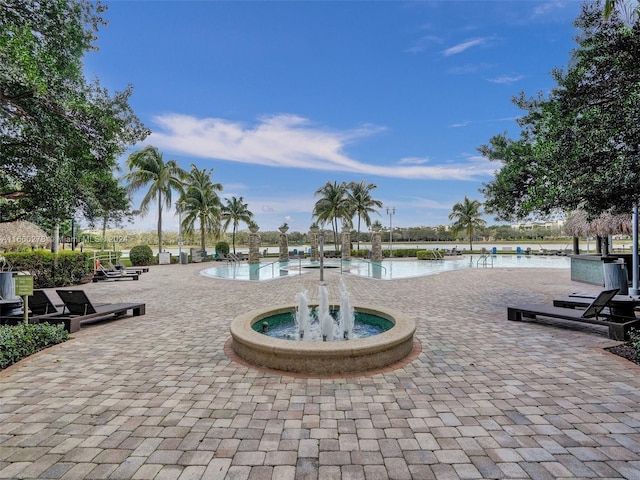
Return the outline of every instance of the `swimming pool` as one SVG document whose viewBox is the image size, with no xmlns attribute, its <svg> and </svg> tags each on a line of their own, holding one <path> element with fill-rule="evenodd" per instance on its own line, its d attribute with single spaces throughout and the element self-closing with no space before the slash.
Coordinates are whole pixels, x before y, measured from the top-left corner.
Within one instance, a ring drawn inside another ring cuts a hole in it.
<svg viewBox="0 0 640 480">
<path fill-rule="evenodd" d="M 381 262 L 373 262 L 355 259 L 351 261 L 328 260 L 324 261 L 324 268 L 328 271 L 342 271 L 343 273 L 381 280 L 389 280 L 416 277 L 436 274 L 446 271 L 475 268 L 570 268 L 570 261 L 569 257 L 551 256 L 498 255 L 489 256 L 486 267 L 482 261 L 480 255 L 468 255 L 453 259 L 448 259 L 439 261 L 397 260 L 385 260 Z M 293 260 L 289 262 L 275 262 L 255 264 L 228 262 L 203 270 L 199 273 L 205 276 L 233 280 L 256 281 L 262 281 L 317 272 L 319 268 L 319 262 Z"/>
</svg>

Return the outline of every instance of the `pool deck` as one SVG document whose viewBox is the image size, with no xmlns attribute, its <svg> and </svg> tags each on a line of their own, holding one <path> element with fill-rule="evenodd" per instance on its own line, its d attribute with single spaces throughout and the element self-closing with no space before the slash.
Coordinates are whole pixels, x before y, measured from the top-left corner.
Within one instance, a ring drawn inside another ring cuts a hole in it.
<svg viewBox="0 0 640 480">
<path fill-rule="evenodd" d="M 410 359 L 395 368 L 360 375 L 317 378 L 282 374 L 248 366 L 228 355 L 229 323 L 242 311 L 295 301 L 296 292 L 307 290 L 312 304 L 317 297 L 318 273 L 262 282 L 225 281 L 196 274 L 208 264 L 154 266 L 136 282 L 91 283 L 81 286 L 94 302 L 147 302 L 146 315 L 85 326 L 70 341 L 44 351 L 0 372 L 0 479 L 247 479 L 254 480 L 321 479 L 483 479 L 640 478 L 640 368 L 602 349 L 615 344 L 599 326 L 507 321 L 506 305 L 546 302 L 574 291 L 598 291 L 595 286 L 570 281 L 569 269 L 471 269 L 403 280 L 379 281 L 344 275 L 352 302 L 403 311 L 416 321 L 419 346 Z M 339 271 L 324 271 L 331 303 L 339 299 Z"/>
</svg>

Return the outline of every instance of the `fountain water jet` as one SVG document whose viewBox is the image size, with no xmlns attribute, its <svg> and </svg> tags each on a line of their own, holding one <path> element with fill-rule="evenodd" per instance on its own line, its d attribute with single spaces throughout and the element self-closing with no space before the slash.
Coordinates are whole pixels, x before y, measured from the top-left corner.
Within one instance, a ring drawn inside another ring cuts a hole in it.
<svg viewBox="0 0 640 480">
<path fill-rule="evenodd" d="M 351 306 L 349 294 L 342 278 L 340 280 L 340 291 L 341 297 L 339 319 L 340 326 L 344 339 L 351 339 L 353 334 L 354 318 L 355 317 L 353 309 Z"/>
<path fill-rule="evenodd" d="M 323 341 L 333 341 L 333 336 L 334 322 L 329 311 L 328 292 L 325 285 L 320 285 L 319 290 L 319 303 L 317 311 L 317 314 L 320 326 Z"/>
<path fill-rule="evenodd" d="M 306 292 L 299 292 L 297 295 L 297 306 L 295 318 L 298 327 L 299 339 L 306 339 L 310 338 L 310 310 L 308 304 L 308 298 Z"/>
</svg>

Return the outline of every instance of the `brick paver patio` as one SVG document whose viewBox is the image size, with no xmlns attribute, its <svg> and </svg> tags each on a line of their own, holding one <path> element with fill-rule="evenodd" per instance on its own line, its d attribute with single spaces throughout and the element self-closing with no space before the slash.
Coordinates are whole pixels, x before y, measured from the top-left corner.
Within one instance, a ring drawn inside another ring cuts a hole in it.
<svg viewBox="0 0 640 480">
<path fill-rule="evenodd" d="M 265 371 L 236 362 L 225 353 L 230 321 L 240 312 L 272 304 L 293 303 L 297 292 L 307 290 L 313 301 L 317 296 L 318 272 L 259 283 L 218 280 L 197 275 L 206 264 L 154 266 L 137 281 L 81 285 L 95 302 L 146 301 L 147 315 L 84 326 L 70 341 L 40 353 L 0 373 L 0 478 L 21 479 L 323 479 L 542 479 L 585 478 L 640 479 L 640 368 L 603 350 L 614 343 L 603 330 L 555 323 L 507 322 L 506 304 L 545 302 L 573 291 L 597 291 L 597 287 L 570 282 L 568 269 L 476 269 L 403 280 L 379 281 L 344 275 L 353 304 L 380 305 L 403 311 L 415 319 L 421 350 L 413 360 L 396 369 L 349 377 L 313 378 Z M 325 271 L 331 302 L 338 303 L 338 271 Z"/>
</svg>

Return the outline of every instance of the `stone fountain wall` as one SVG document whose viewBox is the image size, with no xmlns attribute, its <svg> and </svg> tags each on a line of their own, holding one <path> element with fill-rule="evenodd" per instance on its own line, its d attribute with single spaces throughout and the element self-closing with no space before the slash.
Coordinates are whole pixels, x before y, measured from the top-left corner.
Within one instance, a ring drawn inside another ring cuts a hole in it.
<svg viewBox="0 0 640 480">
<path fill-rule="evenodd" d="M 282 262 L 288 262 L 289 260 L 288 247 L 288 238 L 286 234 L 284 233 L 280 233 L 279 248 L 279 261 Z"/>
<path fill-rule="evenodd" d="M 259 249 L 260 243 L 260 238 L 258 234 L 251 232 L 249 235 L 249 257 L 248 262 L 251 264 L 256 263 L 260 263 Z"/>
<path fill-rule="evenodd" d="M 342 233 L 342 251 L 341 256 L 342 260 L 348 261 L 351 260 L 351 249 L 350 232 L 345 229 Z"/>
<path fill-rule="evenodd" d="M 382 253 L 381 232 L 377 231 L 372 233 L 372 244 L 371 261 L 382 261 L 383 257 Z"/>
</svg>

